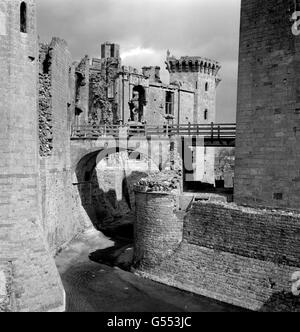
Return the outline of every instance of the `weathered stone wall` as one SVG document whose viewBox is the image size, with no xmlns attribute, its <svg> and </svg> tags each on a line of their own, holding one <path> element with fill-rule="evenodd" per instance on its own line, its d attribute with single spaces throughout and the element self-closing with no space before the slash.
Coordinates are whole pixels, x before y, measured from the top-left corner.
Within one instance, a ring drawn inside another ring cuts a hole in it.
<svg viewBox="0 0 300 332">
<path fill-rule="evenodd" d="M 178 118 L 180 124 L 187 124 L 191 123 L 192 124 L 197 122 L 194 122 L 195 102 L 195 94 L 191 92 L 179 90 L 178 95 L 179 93 L 178 100 L 178 106 L 180 115 L 178 117 L 177 122 L 178 124 Z M 176 110 L 176 105 L 175 108 Z"/>
<path fill-rule="evenodd" d="M 123 119 L 124 114 L 121 115 L 121 103 L 122 105 L 122 109 L 126 106 L 122 104 L 124 101 L 122 97 L 124 94 L 123 90 L 124 86 L 121 87 L 121 80 L 119 75 L 121 63 L 121 59 L 117 56 L 120 52 L 116 51 L 114 53 L 117 57 L 111 57 L 99 59 L 93 59 L 89 71 L 85 73 L 89 76 L 89 83 L 86 87 L 88 93 L 89 105 L 89 122 L 99 124 L 119 124 L 119 121 Z M 109 46 L 115 51 L 119 46 L 114 44 Z M 108 47 L 105 43 L 102 47 Z M 129 108 L 128 102 L 126 108 Z M 105 55 L 106 53 L 101 54 Z"/>
<path fill-rule="evenodd" d="M 219 83 L 219 79 L 218 79 L 213 75 L 203 73 L 203 74 L 198 77 L 198 81 L 197 86 L 196 93 L 198 100 L 197 102 L 198 108 L 194 121 L 197 123 L 209 124 L 212 122 L 216 123 L 216 108 L 217 88 Z M 207 111 L 207 117 L 205 120 L 205 111 Z"/>
<path fill-rule="evenodd" d="M 293 35 L 291 29 L 292 24 L 291 17 L 295 9 L 293 0 L 283 0 L 274 2 L 268 1 L 261 2 L 257 0 L 242 0 L 238 97 L 236 156 L 235 181 L 235 202 L 255 206 L 267 206 L 300 209 L 300 180 L 299 176 L 300 152 L 299 136 L 300 120 L 299 104 L 300 100 L 299 84 L 300 38 Z"/>
<path fill-rule="evenodd" d="M 162 201 L 161 195 L 149 194 L 142 195 L 137 193 L 137 210 L 142 216 L 137 218 L 136 231 L 136 244 L 139 260 L 137 266 L 137 273 L 163 283 L 253 310 L 272 311 L 300 311 L 300 299 L 292 294 L 291 287 L 292 274 L 300 269 L 299 233 L 300 225 L 300 216 L 296 214 L 277 211 L 257 210 L 219 203 L 203 202 L 194 203 L 180 218 L 183 227 L 182 242 L 174 247 L 174 231 L 180 239 L 180 232 L 177 227 L 178 203 L 173 195 L 165 196 Z M 163 246 L 157 245 L 154 240 L 163 238 Z M 167 206 L 169 211 L 161 218 L 160 216 Z M 150 255 L 155 247 L 155 255 Z"/>
<path fill-rule="evenodd" d="M 49 66 L 48 71 L 49 73 L 50 83 L 47 78 L 47 88 L 50 98 L 48 112 L 50 117 L 46 119 L 47 126 L 51 126 L 52 146 L 50 154 L 42 154 L 40 160 L 41 191 L 42 211 L 43 226 L 47 240 L 52 251 L 55 252 L 63 245 L 70 240 L 87 225 L 87 220 L 82 213 L 80 206 L 80 198 L 77 188 L 72 185 L 73 181 L 73 173 L 71 168 L 70 153 L 70 125 L 72 98 L 74 94 L 70 89 L 70 79 L 71 57 L 66 42 L 58 38 L 53 38 L 49 46 L 48 57 Z M 47 132 L 42 131 L 40 145 L 43 146 L 43 137 L 47 135 Z M 87 99 L 84 96 L 81 101 L 80 97 L 77 102 L 82 102 Z M 45 84 L 39 91 L 45 92 Z M 43 109 L 40 108 L 40 119 L 43 114 Z M 41 93 L 40 99 L 44 100 L 44 93 Z M 85 71 L 85 61 L 83 67 Z"/>
<path fill-rule="evenodd" d="M 11 312 L 15 310 L 14 304 L 15 300 L 15 296 L 13 292 L 12 286 L 13 280 L 13 269 L 11 261 L 6 263 L 0 262 L 0 313 L 3 312 Z"/>
<path fill-rule="evenodd" d="M 51 99 L 51 59 L 52 61 L 51 50 L 48 44 L 40 44 L 39 53 L 39 93 L 39 128 L 40 150 L 40 156 L 50 156 L 52 152 L 53 146 L 53 121 Z"/>
<path fill-rule="evenodd" d="M 85 56 L 79 63 L 75 65 L 75 108 L 76 116 L 75 123 L 78 125 L 84 125 L 88 123 L 89 107 L 90 98 L 89 91 L 90 87 L 89 83 L 90 77 L 90 61 L 88 56 Z"/>
<path fill-rule="evenodd" d="M 14 311 L 47 311 L 64 309 L 64 293 L 61 282 L 42 230 L 41 206 L 39 193 L 38 132 L 38 113 L 37 109 L 38 101 L 37 94 L 38 70 L 38 51 L 36 25 L 36 2 L 32 0 L 26 1 L 27 7 L 27 19 L 26 32 L 21 32 L 20 21 L 20 0 L 3 0 L 0 4 L 0 10 L 2 19 L 0 33 L 0 68 L 1 72 L 0 89 L 0 186 L 1 190 L 0 199 L 0 266 L 10 264 L 14 274 L 11 287 L 15 297 L 15 304 Z"/>
<path fill-rule="evenodd" d="M 166 115 L 166 111 L 165 107 L 166 101 L 166 90 L 162 88 L 162 84 L 156 83 L 157 84 L 152 83 L 149 88 L 148 97 L 148 101 L 145 114 L 145 121 L 146 119 L 148 125 L 154 125 L 161 126 L 167 122 L 165 117 Z"/>
</svg>

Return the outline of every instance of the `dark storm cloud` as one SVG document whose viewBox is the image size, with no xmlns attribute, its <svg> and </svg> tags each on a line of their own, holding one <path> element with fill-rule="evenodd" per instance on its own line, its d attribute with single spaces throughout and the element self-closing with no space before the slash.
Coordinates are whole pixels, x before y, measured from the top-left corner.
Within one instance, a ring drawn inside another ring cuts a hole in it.
<svg viewBox="0 0 300 332">
<path fill-rule="evenodd" d="M 125 64 L 136 66 L 160 64 L 162 68 L 167 48 L 176 56 L 187 55 L 199 55 L 213 58 L 221 62 L 222 66 L 221 75 L 223 80 L 218 91 L 218 119 L 224 121 L 235 121 L 237 61 L 238 50 L 239 12 L 240 0 L 38 0 L 38 14 L 39 34 L 43 40 L 48 40 L 53 36 L 58 36 L 67 40 L 75 60 L 88 53 L 92 57 L 99 56 L 101 42 L 108 41 L 119 43 L 123 52 Z M 167 76 L 163 72 L 163 77 Z"/>
</svg>

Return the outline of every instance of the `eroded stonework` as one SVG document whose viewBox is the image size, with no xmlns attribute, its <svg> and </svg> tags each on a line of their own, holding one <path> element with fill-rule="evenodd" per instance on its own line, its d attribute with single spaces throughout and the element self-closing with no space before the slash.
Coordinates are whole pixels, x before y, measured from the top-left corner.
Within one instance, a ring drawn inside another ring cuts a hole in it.
<svg viewBox="0 0 300 332">
<path fill-rule="evenodd" d="M 40 66 L 39 75 L 39 127 L 40 149 L 40 156 L 45 157 L 50 156 L 53 149 L 53 133 L 52 129 L 53 125 L 53 121 L 51 99 L 51 51 L 49 45 L 45 44 L 40 44 L 39 61 Z"/>
</svg>

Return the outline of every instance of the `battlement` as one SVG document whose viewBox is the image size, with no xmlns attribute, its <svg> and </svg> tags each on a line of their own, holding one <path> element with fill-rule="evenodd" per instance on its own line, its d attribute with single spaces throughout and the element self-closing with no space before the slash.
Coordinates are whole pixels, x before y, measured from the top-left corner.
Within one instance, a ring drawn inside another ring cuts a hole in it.
<svg viewBox="0 0 300 332">
<path fill-rule="evenodd" d="M 217 61 L 202 57 L 198 56 L 184 56 L 179 59 L 173 57 L 167 57 L 166 66 L 167 64 L 167 69 L 169 73 L 182 72 L 198 72 L 208 74 L 216 77 L 221 67 L 221 65 Z"/>
</svg>

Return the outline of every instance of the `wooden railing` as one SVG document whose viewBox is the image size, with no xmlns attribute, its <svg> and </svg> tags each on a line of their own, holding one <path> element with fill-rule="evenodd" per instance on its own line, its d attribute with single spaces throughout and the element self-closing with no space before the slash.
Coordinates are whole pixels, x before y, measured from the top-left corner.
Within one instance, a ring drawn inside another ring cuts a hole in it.
<svg viewBox="0 0 300 332">
<path fill-rule="evenodd" d="M 211 123 L 210 125 L 196 124 L 165 125 L 161 126 L 145 125 L 130 125 L 126 126 L 112 125 L 85 125 L 75 126 L 72 128 L 71 139 L 97 139 L 103 137 L 116 137 L 123 138 L 135 136 L 202 136 L 213 140 L 220 139 L 234 139 L 236 134 L 236 124 L 217 124 Z"/>
</svg>

